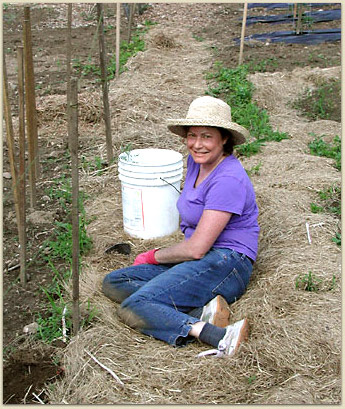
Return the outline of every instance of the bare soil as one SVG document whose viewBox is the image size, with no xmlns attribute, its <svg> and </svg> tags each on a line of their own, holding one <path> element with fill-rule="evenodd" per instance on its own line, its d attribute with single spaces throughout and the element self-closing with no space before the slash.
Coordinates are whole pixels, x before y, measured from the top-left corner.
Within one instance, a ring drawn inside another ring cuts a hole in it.
<svg viewBox="0 0 345 409">
<path fill-rule="evenodd" d="M 47 198 L 45 189 L 54 178 L 64 170 L 64 163 L 60 160 L 66 149 L 66 127 L 65 118 L 53 112 L 51 117 L 43 115 L 39 118 L 39 140 L 42 165 L 42 178 L 38 186 L 38 201 L 37 210 L 28 209 L 28 272 L 30 279 L 24 288 L 18 280 L 19 269 L 14 267 L 19 263 L 18 239 L 11 187 L 11 179 L 3 178 L 3 234 L 4 238 L 3 261 L 3 295 L 4 403 L 38 403 L 32 392 L 45 401 L 44 386 L 64 374 L 60 363 L 53 359 L 59 349 L 65 346 L 57 341 L 53 346 L 40 346 L 41 352 L 35 355 L 31 345 L 23 334 L 23 327 L 35 321 L 38 313 L 49 317 L 49 306 L 41 287 L 48 287 L 53 277 L 52 271 L 38 255 L 41 244 L 54 230 L 53 222 L 63 220 L 66 214 Z M 234 39 L 240 37 L 242 17 L 242 5 L 234 3 L 184 4 L 170 4 L 158 3 L 151 6 L 141 15 L 136 15 L 134 25 L 142 24 L 146 19 L 158 23 L 163 30 L 165 26 L 187 27 L 196 39 L 209 42 L 214 61 L 220 61 L 228 68 L 236 67 L 238 63 L 239 47 L 234 44 Z M 31 8 L 33 49 L 37 100 L 42 101 L 48 98 L 56 99 L 66 94 L 65 68 L 67 7 L 63 4 L 34 4 Z M 340 66 L 340 42 L 328 42 L 315 45 L 293 44 L 279 44 L 252 42 L 244 46 L 244 62 L 272 61 L 265 69 L 270 72 L 288 72 L 298 67 L 327 67 Z M 96 12 L 93 4 L 74 4 L 73 9 L 73 56 L 86 65 L 89 61 L 98 65 L 98 42 L 96 34 Z M 15 129 L 17 125 L 16 49 L 22 42 L 22 5 L 7 4 L 3 13 L 3 48 L 5 55 L 10 87 Z M 115 50 L 116 4 L 106 4 L 105 9 L 105 21 L 109 28 L 106 33 L 106 45 L 110 55 Z M 259 23 L 247 27 L 246 35 L 265 32 L 292 29 L 288 24 L 273 25 Z M 100 85 L 94 76 L 80 77 L 80 92 L 100 95 Z M 102 122 L 97 118 L 80 123 L 83 135 L 93 135 L 104 134 Z M 80 154 L 98 155 L 97 144 L 81 138 Z M 286 12 L 279 10 L 268 11 L 262 8 L 248 11 L 252 15 L 266 15 Z M 340 27 L 340 21 L 314 23 L 314 28 L 327 28 Z M 3 148 L 4 154 L 3 171 L 9 172 L 7 145 L 4 138 Z M 122 15 L 122 28 L 127 26 L 126 16 Z M 125 27 L 120 34 L 124 40 L 128 34 Z M 179 58 L 178 48 L 175 59 Z M 323 8 L 336 8 L 330 5 Z"/>
</svg>

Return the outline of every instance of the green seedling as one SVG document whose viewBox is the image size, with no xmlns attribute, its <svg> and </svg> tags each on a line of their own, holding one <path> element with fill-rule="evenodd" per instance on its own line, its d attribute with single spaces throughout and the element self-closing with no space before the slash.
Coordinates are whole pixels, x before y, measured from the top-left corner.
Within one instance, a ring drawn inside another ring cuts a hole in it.
<svg viewBox="0 0 345 409">
<path fill-rule="evenodd" d="M 308 272 L 310 273 L 303 275 L 299 275 L 296 280 L 295 285 L 296 289 L 300 289 L 311 292 L 315 292 L 319 291 L 322 280 L 317 277 L 310 271 Z"/>
<path fill-rule="evenodd" d="M 259 175 L 260 173 L 260 169 L 262 165 L 262 162 L 259 162 L 258 164 L 254 166 L 249 170 L 246 171 L 249 176 L 255 175 Z"/>
<path fill-rule="evenodd" d="M 341 233 L 336 233 L 336 235 L 333 239 L 332 237 L 332 241 L 338 245 L 339 246 L 341 246 Z"/>
</svg>

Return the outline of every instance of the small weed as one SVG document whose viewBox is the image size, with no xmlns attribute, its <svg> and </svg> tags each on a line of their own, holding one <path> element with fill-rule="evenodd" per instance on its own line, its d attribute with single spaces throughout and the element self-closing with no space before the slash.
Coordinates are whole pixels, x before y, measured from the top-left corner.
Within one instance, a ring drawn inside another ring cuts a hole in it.
<svg viewBox="0 0 345 409">
<path fill-rule="evenodd" d="M 278 66 L 278 62 L 277 58 L 273 57 L 272 58 L 268 58 L 259 62 L 252 62 L 248 63 L 248 68 L 250 73 L 261 72 L 274 71 Z"/>
<path fill-rule="evenodd" d="M 311 207 L 311 212 L 315 214 L 319 213 L 323 213 L 325 211 L 324 207 L 318 205 L 314 203 L 311 203 L 310 209 Z"/>
<path fill-rule="evenodd" d="M 251 375 L 253 376 L 249 376 L 247 379 L 249 385 L 253 384 L 254 382 L 254 380 L 255 382 L 257 378 L 256 375 Z"/>
<path fill-rule="evenodd" d="M 192 37 L 195 39 L 195 40 L 199 42 L 203 42 L 205 39 L 202 37 L 195 34 L 194 33 Z"/>
<path fill-rule="evenodd" d="M 333 79 L 324 82 L 314 89 L 308 89 L 301 94 L 297 100 L 292 103 L 292 107 L 299 110 L 303 115 L 312 120 L 328 119 L 340 122 L 341 120 L 341 105 L 340 101 L 341 97 L 341 81 Z"/>
<path fill-rule="evenodd" d="M 104 169 L 107 165 L 107 162 L 103 159 L 101 157 L 97 156 L 94 157 L 94 162 L 89 162 L 85 156 L 81 156 L 80 163 L 82 164 L 80 165 L 82 169 L 91 171 L 98 171 L 96 175 L 100 175 L 103 173 Z"/>
<path fill-rule="evenodd" d="M 335 168 L 340 171 L 341 169 L 341 141 L 340 136 L 336 135 L 333 140 L 333 144 L 325 142 L 322 136 L 316 138 L 311 142 L 308 145 L 311 154 L 318 156 L 324 157 L 331 158 L 335 160 Z"/>
<path fill-rule="evenodd" d="M 51 200 L 57 200 L 62 209 L 66 212 L 70 211 L 69 210 L 69 205 L 71 204 L 72 198 L 71 187 L 71 183 L 70 179 L 67 179 L 64 175 L 59 179 L 52 180 L 52 184 L 49 188 L 45 189 L 45 194 L 48 195 Z"/>
<path fill-rule="evenodd" d="M 322 54 L 316 54 L 313 52 L 311 52 L 308 57 L 309 62 L 312 63 L 318 63 L 320 67 L 325 68 L 331 66 L 332 66 L 332 61 L 328 58 Z"/>
<path fill-rule="evenodd" d="M 318 192 L 319 194 L 320 199 L 325 203 L 325 209 L 328 213 L 333 214 L 340 216 L 341 214 L 341 187 L 335 184 L 330 187 Z"/>
<path fill-rule="evenodd" d="M 120 148 L 121 153 L 125 153 L 126 155 L 127 156 L 123 158 L 125 161 L 129 161 L 132 157 L 131 156 L 131 150 L 133 149 L 132 147 L 132 143 L 128 143 L 126 146 L 122 146 L 122 144 Z"/>
<path fill-rule="evenodd" d="M 335 243 L 337 246 L 341 247 L 341 232 L 337 232 L 335 235 L 335 237 L 332 237 L 331 241 Z"/>
<path fill-rule="evenodd" d="M 300 289 L 311 292 L 315 292 L 319 291 L 322 280 L 314 275 L 310 270 L 309 273 L 304 275 L 299 275 L 296 279 L 295 285 L 296 289 Z"/>
<path fill-rule="evenodd" d="M 254 166 L 249 170 L 245 171 L 247 172 L 248 176 L 256 175 L 260 175 L 260 169 L 262 165 L 262 162 L 259 162 L 258 164 Z"/>
</svg>

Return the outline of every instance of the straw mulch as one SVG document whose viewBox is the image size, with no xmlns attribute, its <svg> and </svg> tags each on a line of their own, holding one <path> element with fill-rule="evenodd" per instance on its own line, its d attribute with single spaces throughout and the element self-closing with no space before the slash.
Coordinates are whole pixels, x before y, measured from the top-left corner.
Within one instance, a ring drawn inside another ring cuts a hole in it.
<svg viewBox="0 0 345 409">
<path fill-rule="evenodd" d="M 63 121 L 67 121 L 66 114 L 67 101 L 65 95 L 53 95 L 39 98 L 37 102 L 37 119 L 39 125 L 49 122 L 54 123 Z M 78 96 L 78 118 L 82 121 L 88 123 L 97 123 L 101 121 L 103 116 L 102 112 L 102 102 L 99 93 L 94 92 L 90 93 L 83 93 Z"/>
<path fill-rule="evenodd" d="M 110 271 L 130 264 L 138 253 L 156 246 L 164 246 L 182 239 L 179 232 L 167 238 L 146 241 L 130 237 L 123 232 L 120 182 L 114 165 L 104 175 L 84 174 L 81 181 L 82 189 L 88 192 L 87 214 L 94 219 L 88 227 L 95 243 L 92 252 L 83 262 L 81 281 L 81 298 L 84 305 L 89 299 L 98 311 L 98 319 L 92 328 L 81 332 L 70 343 L 64 352 L 65 377 L 48 392 L 52 404 L 294 404 L 339 404 L 341 397 L 340 362 L 341 334 L 340 251 L 331 240 L 337 230 L 337 220 L 328 214 L 311 214 L 310 203 L 317 200 L 317 191 L 339 182 L 339 173 L 332 167 L 332 160 L 313 156 L 308 153 L 307 145 L 312 131 L 328 135 L 340 134 L 340 124 L 328 121 L 308 122 L 285 104 L 295 96 L 296 89 L 301 89 L 311 81 L 312 76 L 324 74 L 325 70 L 311 71 L 305 68 L 291 73 L 257 74 L 250 79 L 255 83 L 257 103 L 267 107 L 274 127 L 291 134 L 291 139 L 276 143 L 267 143 L 261 153 L 242 161 L 247 171 L 260 164 L 259 173 L 252 175 L 260 211 L 260 251 L 249 288 L 245 295 L 230 307 L 232 321 L 248 317 L 251 328 L 249 341 L 241 346 L 238 354 L 233 359 L 219 360 L 210 358 L 196 359 L 197 353 L 210 347 L 197 342 L 185 348 L 175 348 L 136 332 L 119 321 L 116 315 L 117 306 L 102 295 L 101 286 L 103 276 Z M 187 155 L 182 142 L 167 131 L 164 121 L 168 118 L 184 116 L 191 100 L 206 90 L 204 73 L 209 67 L 211 58 L 204 44 L 196 42 L 183 28 L 166 27 L 165 36 L 169 32 L 178 47 L 156 47 L 152 40 L 147 51 L 140 53 L 128 63 L 128 69 L 110 88 L 114 145 L 119 155 L 121 146 L 170 148 Z M 296 285 L 296 279 L 310 272 L 320 279 L 318 291 L 309 292 Z M 106 247 L 121 242 L 130 242 L 132 255 L 104 254 Z M 90 353 L 119 377 L 114 377 L 91 358 Z M 106 156 L 103 134 L 98 143 L 98 152 Z M 310 225 L 311 244 L 307 239 L 306 222 Z M 152 37 L 158 31 L 151 30 Z"/>
</svg>

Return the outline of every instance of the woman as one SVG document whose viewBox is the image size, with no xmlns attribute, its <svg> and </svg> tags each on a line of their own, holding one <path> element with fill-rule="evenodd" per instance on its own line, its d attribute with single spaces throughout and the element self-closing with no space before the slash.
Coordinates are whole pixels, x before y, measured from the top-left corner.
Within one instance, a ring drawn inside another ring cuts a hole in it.
<svg viewBox="0 0 345 409">
<path fill-rule="evenodd" d="M 164 341 L 174 346 L 181 346 L 197 339 L 216 348 L 198 355 L 232 356 L 240 344 L 248 335 L 248 323 L 245 318 L 230 326 L 228 304 L 234 302 L 244 293 L 249 281 L 257 253 L 259 229 L 257 221 L 258 213 L 253 186 L 243 167 L 233 154 L 233 147 L 245 142 L 248 131 L 241 126 L 231 121 L 231 110 L 229 105 L 219 99 L 204 95 L 191 102 L 186 118 L 168 121 L 168 127 L 170 131 L 184 138 L 189 153 L 185 184 L 177 204 L 181 219 L 181 229 L 185 236 L 183 241 L 166 248 L 153 249 L 137 256 L 133 266 L 111 272 L 104 278 L 103 291 L 110 299 L 122 304 L 117 312 L 124 322 L 143 333 Z"/>
</svg>

